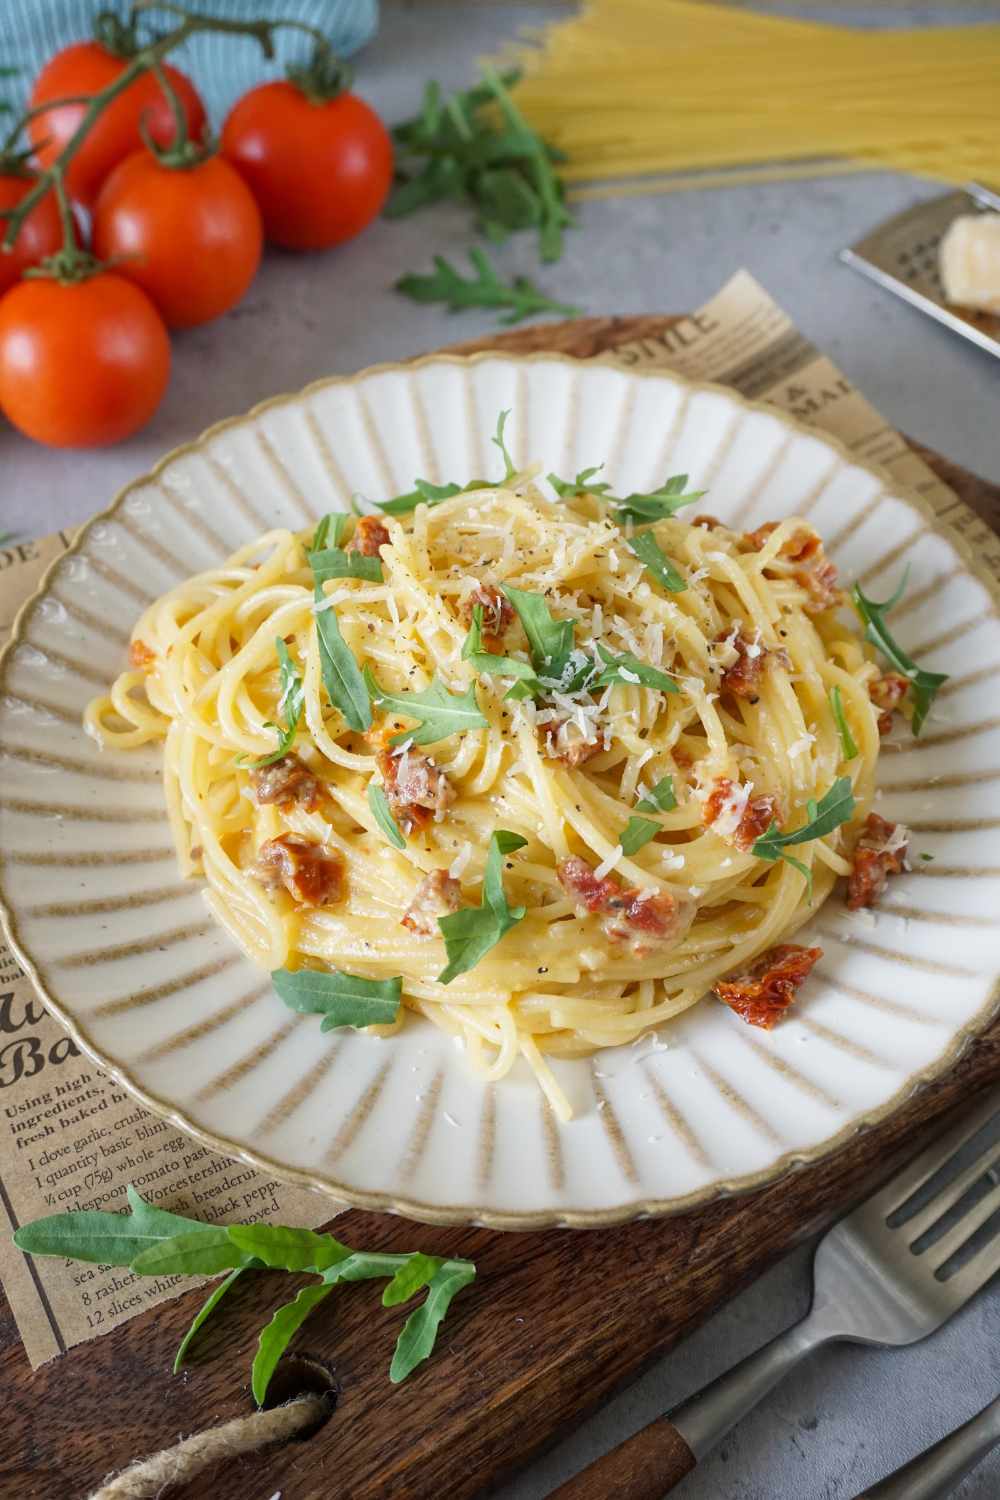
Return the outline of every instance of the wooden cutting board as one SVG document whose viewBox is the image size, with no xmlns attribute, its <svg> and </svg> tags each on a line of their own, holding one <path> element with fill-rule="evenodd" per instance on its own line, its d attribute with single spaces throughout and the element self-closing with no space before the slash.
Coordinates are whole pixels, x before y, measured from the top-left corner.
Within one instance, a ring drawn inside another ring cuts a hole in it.
<svg viewBox="0 0 1000 1500">
<path fill-rule="evenodd" d="M 564 1434 L 789 1248 L 858 1197 L 899 1151 L 912 1151 L 923 1128 L 1000 1073 L 1000 1019 L 968 1048 L 948 1077 L 922 1090 L 893 1117 L 818 1165 L 793 1171 L 768 1188 L 682 1216 L 601 1231 L 548 1231 L 530 1235 L 416 1227 L 397 1219 L 353 1212 L 337 1220 L 336 1235 L 357 1246 L 472 1256 L 479 1268 L 477 1283 L 454 1304 L 431 1363 L 400 1388 L 390 1387 L 386 1376 L 400 1316 L 380 1309 L 377 1291 L 367 1284 L 338 1291 L 314 1312 L 293 1348 L 318 1360 L 332 1375 L 339 1396 L 333 1415 L 312 1437 L 229 1464 L 171 1496 L 171 1500 L 263 1500 L 279 1491 L 284 1500 L 460 1500 L 484 1491 Z M 205 1293 L 196 1289 L 31 1373 L 8 1309 L 0 1314 L 0 1383 L 5 1399 L 5 1433 L 0 1455 L 0 1498 L 13 1500 L 81 1500 L 104 1475 L 185 1435 L 253 1409 L 247 1379 L 258 1330 L 285 1296 L 284 1279 L 262 1275 L 241 1281 L 201 1336 L 188 1373 L 172 1377 L 173 1352 Z M 527 352 L 549 348 L 584 357 L 636 338 L 662 333 L 671 318 L 599 318 L 512 332 L 474 346 Z M 1000 530 L 1000 491 L 914 442 L 924 458 L 983 518 Z M 302 1387 L 301 1376 L 291 1378 L 285 1396 Z"/>
</svg>

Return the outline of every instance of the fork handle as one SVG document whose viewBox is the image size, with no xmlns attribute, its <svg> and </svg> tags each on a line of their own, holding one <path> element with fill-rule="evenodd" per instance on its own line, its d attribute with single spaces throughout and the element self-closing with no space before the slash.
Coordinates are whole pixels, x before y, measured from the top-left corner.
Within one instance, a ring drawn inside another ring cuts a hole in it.
<svg viewBox="0 0 1000 1500">
<path fill-rule="evenodd" d="M 665 1416 L 657 1419 L 562 1485 L 549 1500 L 604 1500 L 611 1494 L 618 1500 L 658 1500 L 675 1488 L 703 1456 L 807 1354 L 827 1337 L 818 1331 L 812 1318 L 807 1318 L 735 1366 Z"/>
<path fill-rule="evenodd" d="M 951 1494 L 962 1478 L 982 1460 L 1000 1441 L 1000 1396 L 967 1422 L 927 1450 L 864 1493 L 858 1500 L 943 1500 Z"/>
</svg>

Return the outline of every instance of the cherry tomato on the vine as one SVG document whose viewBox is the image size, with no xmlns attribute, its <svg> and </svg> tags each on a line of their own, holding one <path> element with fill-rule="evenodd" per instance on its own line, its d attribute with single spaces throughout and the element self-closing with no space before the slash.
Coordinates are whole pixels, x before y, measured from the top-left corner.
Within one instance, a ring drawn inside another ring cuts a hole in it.
<svg viewBox="0 0 1000 1500">
<path fill-rule="evenodd" d="M 0 300 L 0 409 L 21 432 L 37 441 L 57 447 L 88 447 L 112 444 L 140 429 L 155 412 L 167 385 L 170 366 L 170 342 L 161 317 L 145 293 L 117 274 L 103 271 L 81 280 L 62 282 L 46 276 L 23 281 Z"/>
<path fill-rule="evenodd" d="M 66 172 L 67 187 L 74 198 L 90 207 L 102 182 L 116 164 L 143 144 L 138 127 L 143 120 L 153 141 L 165 147 L 175 138 L 175 125 L 170 105 L 153 72 L 142 74 L 100 113 Z M 96 41 L 70 45 L 54 55 L 37 76 L 30 99 L 31 108 L 70 96 L 93 96 L 124 72 L 129 63 Z M 49 167 L 80 125 L 87 105 L 75 102 L 48 109 L 31 120 L 29 130 L 41 166 Z M 201 140 L 207 122 L 202 101 L 187 76 L 166 62 L 162 67 L 184 110 L 190 139 Z"/>
<path fill-rule="evenodd" d="M 140 150 L 122 161 L 105 181 L 94 209 L 93 249 L 101 261 L 117 260 L 116 271 L 144 289 L 171 327 L 192 327 L 220 316 L 240 300 L 251 283 L 260 261 L 263 235 L 259 211 L 249 189 L 234 168 L 214 155 L 188 166 L 174 167 L 163 163 L 147 150 Z"/>
<path fill-rule="evenodd" d="M 344 91 L 329 99 L 315 101 L 290 81 L 274 81 L 258 86 L 237 101 L 224 124 L 221 140 L 223 154 L 243 175 L 259 205 L 268 240 L 293 250 L 320 250 L 355 236 L 380 212 L 394 177 L 392 140 L 378 115 L 358 96 Z"/>
<path fill-rule="evenodd" d="M 0 251 L 0 296 L 16 283 L 24 270 L 59 250 L 62 242 L 62 234 L 58 207 L 54 194 L 50 192 L 35 207 L 24 221 L 10 252 Z M 35 184 L 33 178 L 13 172 L 7 173 L 0 171 L 0 211 L 14 208 Z M 0 240 L 6 230 L 7 221 L 0 212 Z"/>
</svg>

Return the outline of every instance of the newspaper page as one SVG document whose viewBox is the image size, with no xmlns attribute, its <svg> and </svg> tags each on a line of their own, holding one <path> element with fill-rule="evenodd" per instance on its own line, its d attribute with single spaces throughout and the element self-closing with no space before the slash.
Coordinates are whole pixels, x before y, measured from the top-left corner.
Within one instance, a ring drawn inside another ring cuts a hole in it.
<svg viewBox="0 0 1000 1500">
<path fill-rule="evenodd" d="M 45 1009 L 0 935 L 0 1225 L 9 1230 L 43 1215 L 80 1209 L 125 1207 L 125 1187 L 131 1182 L 151 1202 L 198 1218 L 247 1222 L 264 1219 L 313 1229 L 333 1216 L 337 1206 L 323 1196 L 281 1184 L 241 1162 L 216 1155 L 145 1110 L 86 1059 Z M 109 1331 L 136 1314 L 195 1284 L 191 1277 L 143 1277 L 118 1268 L 22 1256 L 7 1233 L 0 1233 L 0 1277 L 33 1368 L 75 1345 Z M 0 547 L 0 646 L 5 643 L 20 605 L 31 595 L 46 568 L 71 542 L 71 534 L 62 533 L 37 541 L 14 541 Z"/>
<path fill-rule="evenodd" d="M 141 1108 L 86 1060 L 43 1008 L 17 964 L 0 942 L 0 1205 L 11 1228 L 53 1211 L 122 1205 L 130 1181 L 155 1202 L 198 1217 L 248 1220 L 266 1218 L 312 1228 L 331 1216 L 331 1203 L 319 1196 L 286 1187 L 237 1162 L 215 1155 Z M 997 540 L 886 423 L 844 376 L 797 331 L 785 314 L 747 272 L 740 272 L 708 303 L 655 336 L 622 344 L 613 354 L 626 367 L 669 368 L 692 378 L 731 385 L 749 399 L 770 401 L 798 419 L 835 435 L 861 460 L 875 461 L 961 526 L 982 528 L 984 552 L 997 553 Z M 110 1330 L 136 1313 L 176 1293 L 190 1279 L 134 1277 L 125 1270 L 22 1257 L 5 1234 L 0 1237 L 0 1275 L 33 1367 L 78 1343 Z M 45 567 L 70 543 L 67 535 L 0 547 L 0 641 L 6 638 L 18 607 L 33 590 Z"/>
</svg>

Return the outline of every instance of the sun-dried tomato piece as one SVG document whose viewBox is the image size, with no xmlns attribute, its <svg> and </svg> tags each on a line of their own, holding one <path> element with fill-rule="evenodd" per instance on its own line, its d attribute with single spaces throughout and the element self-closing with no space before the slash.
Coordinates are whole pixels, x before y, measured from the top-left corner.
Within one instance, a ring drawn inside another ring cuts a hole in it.
<svg viewBox="0 0 1000 1500">
<path fill-rule="evenodd" d="M 852 871 L 848 879 L 847 906 L 850 911 L 873 906 L 884 892 L 890 875 L 900 873 L 905 867 L 908 844 L 905 827 L 889 821 L 874 813 L 869 813 L 862 833 L 855 848 Z"/>
<path fill-rule="evenodd" d="M 602 929 L 611 942 L 627 943 L 637 958 L 644 956 L 656 948 L 675 943 L 690 926 L 695 911 L 694 902 L 665 891 L 640 891 L 637 887 L 626 888 L 613 876 L 598 877 L 589 864 L 579 856 L 572 856 L 557 865 L 557 875 L 566 893 L 587 913 L 600 915 Z"/>
<path fill-rule="evenodd" d="M 447 870 L 438 869 L 429 873 L 419 884 L 401 920 L 401 925 L 420 936 L 433 936 L 439 934 L 437 918 L 458 910 L 461 903 L 461 889 L 459 881 L 450 876 Z"/>
<path fill-rule="evenodd" d="M 580 736 L 569 741 L 565 734 L 560 737 L 560 732 L 568 724 L 572 725 L 573 721 L 569 719 L 559 719 L 538 726 L 537 731 L 543 752 L 548 758 L 557 760 L 571 769 L 578 768 L 600 752 L 603 746 L 599 740 L 587 740 Z"/>
<path fill-rule="evenodd" d="M 716 995 L 748 1024 L 770 1029 L 793 1002 L 798 989 L 822 954 L 821 947 L 808 948 L 794 944 L 777 945 L 761 955 L 747 972 L 731 979 L 718 981 L 714 987 Z"/>
<path fill-rule="evenodd" d="M 156 659 L 155 652 L 142 640 L 136 639 L 131 642 L 128 651 L 129 664 L 134 668 L 145 669 L 149 668 Z"/>
<path fill-rule="evenodd" d="M 724 671 L 720 681 L 720 691 L 753 701 L 757 699 L 757 689 L 764 670 L 771 660 L 789 669 L 791 664 L 787 652 L 782 648 L 769 648 L 761 646 L 759 639 L 749 640 L 740 632 L 734 636 L 729 632 L 722 632 L 716 639 L 716 644 L 727 643 L 736 653 L 736 658 Z"/>
<path fill-rule="evenodd" d="M 729 778 L 718 778 L 703 805 L 703 822 L 722 837 L 730 840 L 743 852 L 749 851 L 755 841 L 767 831 L 773 821 L 781 822 L 780 805 L 777 798 L 769 793 L 743 799 L 741 787 L 735 787 Z"/>
<path fill-rule="evenodd" d="M 322 783 L 293 752 L 268 765 L 256 768 L 251 772 L 250 782 L 253 798 L 258 805 L 274 804 L 282 808 L 297 806 L 312 813 L 318 807 L 322 793 Z"/>
<path fill-rule="evenodd" d="M 461 608 L 462 617 L 467 623 L 471 623 L 476 605 L 481 606 L 483 611 L 481 637 L 483 649 L 490 654 L 499 654 L 503 638 L 514 617 L 514 609 L 503 593 L 492 585 L 480 583 L 463 602 Z"/>
<path fill-rule="evenodd" d="M 797 527 L 781 545 L 778 556 L 802 565 L 792 571 L 792 576 L 810 597 L 803 608 L 810 614 L 818 613 L 830 607 L 838 597 L 836 565 L 826 557 L 821 538 L 812 528 L 803 525 Z M 743 537 L 744 545 L 750 550 L 761 551 L 779 523 L 768 522 Z"/>
<path fill-rule="evenodd" d="M 405 833 L 424 826 L 434 817 L 440 816 L 455 799 L 455 793 L 446 774 L 427 757 L 411 749 L 390 751 L 384 748 L 376 755 L 390 809 L 400 819 Z"/>
<path fill-rule="evenodd" d="M 879 734 L 884 736 L 890 732 L 893 724 L 893 713 L 907 693 L 910 686 L 909 679 L 898 673 L 888 672 L 877 677 L 869 683 L 869 698 L 881 710 L 877 722 Z"/>
<path fill-rule="evenodd" d="M 348 552 L 356 552 L 369 557 L 378 557 L 380 548 L 390 542 L 389 532 L 378 516 L 366 515 L 358 518 L 355 531 L 344 550 Z"/>
<path fill-rule="evenodd" d="M 300 906 L 319 907 L 336 903 L 343 895 L 344 863 L 336 852 L 326 849 L 316 841 L 294 833 L 285 833 L 263 843 L 249 872 L 269 889 L 278 889 L 283 886 Z"/>
<path fill-rule="evenodd" d="M 723 524 L 719 519 L 710 514 L 699 514 L 694 517 L 690 524 L 710 531 L 721 528 Z"/>
</svg>

